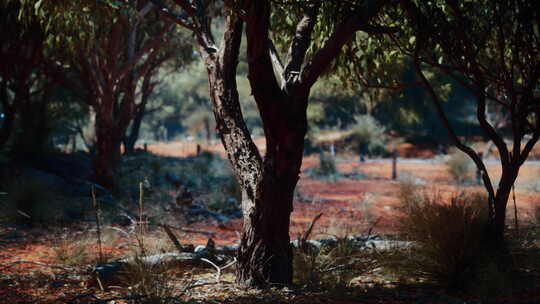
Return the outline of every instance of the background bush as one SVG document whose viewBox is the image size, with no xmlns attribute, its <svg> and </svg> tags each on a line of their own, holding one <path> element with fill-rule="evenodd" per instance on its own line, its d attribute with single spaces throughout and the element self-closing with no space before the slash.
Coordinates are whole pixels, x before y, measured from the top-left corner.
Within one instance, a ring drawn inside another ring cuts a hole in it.
<svg viewBox="0 0 540 304">
<path fill-rule="evenodd" d="M 389 154 L 386 148 L 387 137 L 385 133 L 386 129 L 376 119 L 369 115 L 354 115 L 355 123 L 350 128 L 352 135 L 351 134 L 352 143 L 358 153 L 364 154 L 368 154 L 372 156 L 385 156 Z"/>
<path fill-rule="evenodd" d="M 467 184 L 471 184 L 473 181 L 475 170 L 474 171 L 475 166 L 473 162 L 465 153 L 461 152 L 456 152 L 451 154 L 449 159 L 447 163 L 448 172 L 454 182 L 461 185 Z"/>
<path fill-rule="evenodd" d="M 434 282 L 452 291 L 475 291 L 483 293 L 488 293 L 503 289 L 508 283 L 508 277 L 498 265 L 498 261 L 494 256 L 489 254 L 484 237 L 487 220 L 487 205 L 486 198 L 479 194 L 454 194 L 450 199 L 445 199 L 439 194 L 418 194 L 408 186 L 401 191 L 405 194 L 402 198 L 402 214 L 400 230 L 413 244 L 410 248 L 400 250 L 389 262 L 390 268 L 398 275 L 412 276 L 418 279 Z"/>
<path fill-rule="evenodd" d="M 319 166 L 311 169 L 308 169 L 307 172 L 312 178 L 323 180 L 331 182 L 335 182 L 339 180 L 342 176 L 338 169 L 336 165 L 335 157 L 334 157 L 323 152 L 319 152 Z"/>
</svg>

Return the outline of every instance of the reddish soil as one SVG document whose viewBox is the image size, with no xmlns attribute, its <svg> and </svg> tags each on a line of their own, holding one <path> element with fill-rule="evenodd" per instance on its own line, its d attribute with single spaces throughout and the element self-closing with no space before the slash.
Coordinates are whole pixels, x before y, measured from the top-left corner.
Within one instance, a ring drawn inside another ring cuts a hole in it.
<svg viewBox="0 0 540 304">
<path fill-rule="evenodd" d="M 367 179 L 357 180 L 343 178 L 334 183 L 315 180 L 303 173 L 297 188 L 297 194 L 291 220 L 291 238 L 295 239 L 299 234 L 304 232 L 317 214 L 323 213 L 322 218 L 317 222 L 312 237 L 317 238 L 329 235 L 338 235 L 368 233 L 384 233 L 395 232 L 399 213 L 399 182 L 391 180 L 391 162 L 387 160 L 363 162 L 357 162 L 355 156 L 345 156 L 338 157 L 337 165 L 341 173 L 356 172 L 360 171 L 368 175 Z M 398 172 L 423 181 L 425 191 L 439 193 L 443 198 L 464 190 L 483 190 L 479 187 L 458 187 L 452 184 L 444 162 L 418 161 L 399 161 Z M 0 243 L 0 271 L 19 272 L 30 271 L 38 266 L 30 264 L 20 264 L 3 270 L 1 266 L 16 259 L 22 259 L 48 263 L 52 263 L 54 240 L 28 238 L 29 242 L 18 242 Z M 540 165 L 525 164 L 521 170 L 516 189 L 516 202 L 521 220 L 525 220 L 533 214 L 534 208 L 540 206 L 540 193 L 529 191 L 523 186 L 540 178 Z M 223 225 L 218 225 L 214 222 L 196 223 L 191 227 L 216 232 L 214 239 L 217 244 L 234 243 L 239 239 L 242 223 L 242 219 L 235 219 Z M 174 156 L 184 156 L 196 153 L 197 143 L 162 143 L 149 146 L 149 150 L 158 154 Z M 105 245 L 105 253 L 110 256 L 125 253 L 127 249 L 116 242 L 111 242 Z M 205 244 L 208 238 L 200 234 L 188 233 L 182 236 L 182 242 Z M 53 290 L 33 288 L 21 285 L 27 297 L 42 297 Z M 303 170 L 319 165 L 317 156 L 309 156 L 304 159 Z M 203 149 L 225 154 L 219 142 L 211 145 L 202 145 Z M 2 297 L 13 298 L 10 294 L 19 294 L 18 291 L 0 287 L 0 304 Z M 489 163 L 488 170 L 496 179 L 500 173 L 499 165 Z M 83 293 L 85 286 L 81 284 L 81 290 L 71 290 L 73 294 Z M 513 202 L 509 202 L 509 214 L 513 215 Z M 264 141 L 260 139 L 256 143 L 262 146 Z M 430 156 L 429 152 L 423 152 L 422 156 Z M 91 250 L 98 252 L 93 244 Z"/>
<path fill-rule="evenodd" d="M 399 182 L 391 180 L 391 161 L 384 160 L 359 163 L 354 155 L 344 155 L 338 158 L 338 170 L 343 173 L 361 171 L 369 176 L 363 180 L 341 179 L 334 183 L 315 180 L 303 173 L 296 189 L 303 201 L 295 200 L 291 221 L 291 238 L 296 238 L 298 234 L 304 232 L 317 214 L 324 213 L 317 223 L 313 234 L 322 234 L 343 235 L 353 233 L 365 233 L 371 229 L 371 233 L 387 233 L 396 231 L 397 209 L 399 202 Z M 419 160 L 415 161 L 408 160 L 398 161 L 398 172 L 414 178 L 418 178 L 424 182 L 423 187 L 425 191 L 432 192 L 448 197 L 461 191 L 482 191 L 482 187 L 476 186 L 458 187 L 453 184 L 444 161 Z M 540 165 L 531 165 L 525 164 L 522 168 L 516 184 L 516 203 L 520 217 L 524 219 L 532 216 L 535 207 L 540 205 L 540 193 L 530 191 L 520 186 L 540 179 Z M 243 220 L 239 219 L 229 222 L 225 225 L 217 226 L 210 223 L 197 223 L 194 227 L 217 232 L 215 239 L 218 245 L 238 241 Z M 150 151 L 159 154 L 175 156 L 184 156 L 195 153 L 197 143 L 159 143 L 149 147 Z M 399 146 L 400 155 L 415 156 L 421 158 L 432 157 L 433 153 L 428 149 L 422 149 L 406 143 Z M 491 161 L 488 165 L 488 170 L 494 181 L 499 180 L 501 169 L 497 163 Z M 225 156 L 223 148 L 220 143 L 214 142 L 210 144 L 201 144 L 203 149 L 219 153 Z M 318 165 L 318 156 L 304 157 L 302 169 L 304 170 Z M 187 235 L 186 238 L 191 242 L 201 244 L 206 242 L 206 238 L 196 235 Z M 264 139 L 256 139 L 257 144 L 264 152 Z M 513 214 L 513 202 L 509 206 L 509 214 Z"/>
</svg>

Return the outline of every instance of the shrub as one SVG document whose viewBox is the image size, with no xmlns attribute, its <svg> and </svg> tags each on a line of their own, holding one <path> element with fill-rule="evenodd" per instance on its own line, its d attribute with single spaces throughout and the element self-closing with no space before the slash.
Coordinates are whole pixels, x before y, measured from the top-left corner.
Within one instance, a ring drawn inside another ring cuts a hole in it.
<svg viewBox="0 0 540 304">
<path fill-rule="evenodd" d="M 15 180 L 7 186 L 5 191 L 2 195 L 3 207 L 3 220 L 25 224 L 31 224 L 52 225 L 67 221 L 73 220 L 73 215 L 80 215 L 81 209 L 80 202 L 72 201 L 58 193 L 52 190 L 46 185 L 38 180 L 27 179 L 25 180 Z"/>
<path fill-rule="evenodd" d="M 413 275 L 420 279 L 427 280 L 437 283 L 452 291 L 475 290 L 490 290 L 500 288 L 506 277 L 498 266 L 496 260 L 488 254 L 484 239 L 487 220 L 486 204 L 486 198 L 478 194 L 455 194 L 447 202 L 439 195 L 419 195 L 407 189 L 407 197 L 402 199 L 403 216 L 400 220 L 400 230 L 413 242 L 413 246 L 400 252 L 389 265 L 397 274 L 404 273 L 408 275 Z"/>
<path fill-rule="evenodd" d="M 319 155 L 319 166 L 307 171 L 310 176 L 317 179 L 320 179 L 332 182 L 335 182 L 341 178 L 341 174 L 337 168 L 335 162 L 335 158 L 322 152 Z"/>
<path fill-rule="evenodd" d="M 124 278 L 130 287 L 129 289 L 134 297 L 143 296 L 137 303 L 146 304 L 161 304 L 178 303 L 178 297 L 182 296 L 187 290 L 189 285 L 178 283 L 179 278 L 175 278 L 175 269 L 171 269 L 170 265 L 162 264 L 153 265 L 146 262 L 142 256 L 136 256 L 134 262 L 127 266 L 124 273 Z"/>
<path fill-rule="evenodd" d="M 62 240 L 57 247 L 53 248 L 54 255 L 53 256 L 54 260 L 60 264 L 77 265 L 85 264 L 89 262 L 88 244 L 82 242 Z"/>
<path fill-rule="evenodd" d="M 461 152 L 457 152 L 452 154 L 447 162 L 448 172 L 453 180 L 458 184 L 462 185 L 465 184 L 469 184 L 473 182 L 474 164 L 472 160 L 465 154 Z"/>
<path fill-rule="evenodd" d="M 180 263 L 176 263 L 163 257 L 161 261 L 155 261 L 155 256 L 169 251 L 173 247 L 165 246 L 162 239 L 157 239 L 146 233 L 145 227 L 138 227 L 142 228 L 132 232 L 135 239 L 134 252 L 131 261 L 125 265 L 122 269 L 120 280 L 120 284 L 127 284 L 131 293 L 134 298 L 141 297 L 136 302 L 142 304 L 164 304 L 183 303 L 178 299 L 187 292 L 192 283 L 191 279 L 186 278 L 188 271 L 185 264 Z M 172 242 L 178 241 L 175 235 L 172 239 L 170 235 L 169 238 Z M 153 243 L 154 246 L 148 246 Z"/>
<path fill-rule="evenodd" d="M 322 287 L 338 289 L 348 287 L 352 279 L 373 270 L 375 263 L 373 258 L 367 250 L 360 250 L 352 241 L 347 238 L 340 238 L 335 246 L 324 246 L 320 249 L 316 248 L 311 248 L 305 251 L 299 249 L 295 249 L 293 262 L 294 272 L 294 280 L 296 284 Z"/>
<path fill-rule="evenodd" d="M 352 133 L 352 142 L 356 147 L 358 153 L 365 153 L 377 156 L 386 156 L 388 153 L 386 146 L 387 138 L 385 134 L 385 129 L 375 118 L 370 115 L 357 115 L 354 117 L 356 122 L 350 129 Z"/>
</svg>

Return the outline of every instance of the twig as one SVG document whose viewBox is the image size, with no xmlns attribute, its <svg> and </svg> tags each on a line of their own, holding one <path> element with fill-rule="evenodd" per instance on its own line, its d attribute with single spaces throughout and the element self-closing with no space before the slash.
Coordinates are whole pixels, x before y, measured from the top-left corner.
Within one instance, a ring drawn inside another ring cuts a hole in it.
<svg viewBox="0 0 540 304">
<path fill-rule="evenodd" d="M 122 229 L 121 228 L 112 226 L 113 227 L 109 227 L 109 229 L 117 231 L 123 234 L 124 236 L 129 237 L 130 235 L 129 233 Z"/>
<path fill-rule="evenodd" d="M 369 240 L 369 236 L 370 237 L 372 232 L 375 227 L 379 222 L 382 218 L 382 216 L 380 216 L 370 227 L 368 230 L 367 235 Z"/>
<path fill-rule="evenodd" d="M 165 226 L 171 229 L 179 230 L 184 232 L 193 233 L 198 233 L 211 236 L 216 234 L 216 232 L 205 230 L 192 228 L 186 227 L 178 227 L 170 225 L 160 224 L 149 224 L 152 225 L 156 225 L 161 227 Z"/>
<path fill-rule="evenodd" d="M 222 270 L 223 270 L 233 265 L 237 262 L 236 257 L 233 261 L 226 265 L 222 267 L 220 267 L 211 261 L 205 258 L 203 258 L 199 259 L 213 266 L 216 270 L 217 271 L 216 276 L 216 283 L 220 281 L 221 274 Z"/>
<path fill-rule="evenodd" d="M 141 251 L 141 256 L 146 256 L 146 252 L 144 242 L 144 226 L 143 215 L 144 207 L 143 203 L 144 191 L 143 183 L 141 181 L 139 184 L 139 222 L 137 223 L 139 228 L 137 232 L 136 236 L 140 251 Z"/>
<path fill-rule="evenodd" d="M 101 232 L 100 210 L 100 207 L 98 202 L 96 198 L 95 187 L 95 185 L 92 185 L 92 195 L 93 205 L 95 213 L 97 230 L 97 242 L 99 253 L 99 262 L 102 263 L 104 262 L 104 258 L 102 249 Z"/>
<path fill-rule="evenodd" d="M 139 197 L 139 221 L 141 236 L 142 238 L 142 235 L 145 231 L 144 226 L 143 215 L 144 207 L 143 203 L 144 193 L 144 186 L 143 182 L 140 182 L 139 185 L 140 194 Z"/>
<path fill-rule="evenodd" d="M 183 227 L 179 227 L 181 228 L 176 228 L 178 229 L 185 232 L 198 233 L 208 235 L 214 235 L 217 233 L 215 232 L 204 230 L 191 228 Z"/>
<path fill-rule="evenodd" d="M 306 246 L 306 242 L 308 239 L 311 233 L 316 222 L 320 219 L 323 214 L 324 213 L 319 213 L 318 215 L 314 217 L 310 224 L 310 225 L 306 231 L 304 233 L 299 240 L 299 247 L 300 247 L 302 251 L 306 251 L 307 247 Z"/>
<path fill-rule="evenodd" d="M 514 206 L 514 219 L 516 232 L 519 233 L 519 228 L 518 213 L 516 200 L 515 189 L 515 185 L 512 185 L 513 200 Z"/>
</svg>

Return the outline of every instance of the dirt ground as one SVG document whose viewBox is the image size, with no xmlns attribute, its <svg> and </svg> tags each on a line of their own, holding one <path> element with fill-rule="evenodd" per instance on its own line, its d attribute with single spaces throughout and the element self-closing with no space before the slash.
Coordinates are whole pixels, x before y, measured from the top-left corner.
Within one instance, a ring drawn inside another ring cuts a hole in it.
<svg viewBox="0 0 540 304">
<path fill-rule="evenodd" d="M 440 157 L 407 159 L 399 157 L 397 166 L 400 178 L 396 181 L 391 179 L 391 160 L 376 159 L 361 163 L 352 154 L 338 154 L 337 167 L 342 174 L 361 172 L 366 176 L 361 179 L 342 178 L 335 182 L 327 182 L 310 178 L 304 171 L 318 165 L 318 155 L 306 156 L 302 168 L 303 172 L 297 188 L 291 220 L 291 238 L 296 239 L 298 235 L 304 232 L 317 214 L 324 213 L 317 223 L 311 238 L 323 238 L 329 235 L 342 236 L 347 234 L 388 233 L 395 232 L 399 219 L 399 192 L 400 184 L 404 179 L 416 181 L 427 193 L 437 193 L 443 197 L 448 197 L 461 191 L 482 191 L 480 186 L 457 187 L 450 178 L 444 159 Z M 56 263 L 51 258 L 62 244 L 62 240 L 52 237 L 43 237 L 43 231 L 24 233 L 28 242 L 0 242 L 0 266 L 16 259 L 29 261 L 34 263 L 23 263 L 0 271 L 5 271 L 22 273 L 31 272 L 41 267 L 40 263 Z M 32 282 L 20 283 L 20 290 L 11 289 L 5 282 L 0 281 L 0 303 L 30 303 L 39 298 L 45 303 L 66 303 L 52 301 L 55 299 L 84 294 L 87 290 L 87 286 L 83 284 L 66 292 L 61 285 L 44 288 L 33 288 Z M 525 164 L 520 172 L 515 191 L 515 200 L 520 221 L 524 221 L 533 216 L 534 208 L 540 205 L 540 193 L 530 190 L 525 186 L 540 179 L 540 165 L 537 161 Z M 218 245 L 238 242 L 242 225 L 242 219 L 236 219 L 222 225 L 212 221 L 192 224 L 190 227 L 215 232 L 213 238 Z M 196 153 L 197 144 L 172 142 L 149 145 L 149 150 L 158 154 L 181 157 Z M 112 256 L 130 249 L 118 242 L 109 242 L 104 245 L 104 254 Z M 206 244 L 208 236 L 187 232 L 182 238 L 183 243 Z M 496 161 L 488 161 L 488 170 L 496 181 L 501 171 Z M 203 149 L 225 154 L 219 142 L 208 145 L 201 145 Z M 297 295 L 294 303 L 315 303 L 313 298 Z M 340 301 L 322 297 L 318 303 L 359 303 L 355 301 Z M 410 303 L 406 301 L 370 301 L 366 300 L 361 303 Z M 509 204 L 508 219 L 513 221 L 513 199 Z M 93 251 L 98 252 L 94 242 L 86 244 Z M 532 298 L 540 300 L 540 290 L 530 291 L 537 294 Z M 59 276 L 54 271 L 42 275 Z M 278 302 L 287 303 L 281 295 Z M 259 146 L 263 145 L 263 140 L 256 140 Z M 424 151 L 421 156 L 433 156 Z M 20 301 L 14 302 L 15 297 L 20 297 Z M 0 235 L 8 232 L 0 230 Z M 65 281 L 66 286 L 72 283 Z M 247 300 L 242 303 L 252 303 Z"/>
<path fill-rule="evenodd" d="M 423 158 L 398 158 L 397 170 L 399 178 L 395 181 L 391 179 L 392 165 L 390 159 L 374 159 L 361 163 L 356 156 L 349 153 L 339 154 L 336 159 L 338 169 L 342 173 L 361 172 L 368 176 L 364 179 L 358 180 L 343 178 L 334 183 L 311 179 L 304 171 L 318 165 L 318 154 L 305 157 L 303 161 L 301 178 L 296 189 L 297 193 L 291 218 L 291 239 L 306 230 L 316 214 L 323 213 L 314 230 L 314 236 L 355 234 L 370 233 L 386 233 L 395 232 L 399 214 L 399 192 L 400 182 L 404 179 L 411 179 L 419 183 L 423 190 L 429 193 L 437 193 L 445 198 L 463 191 L 483 191 L 481 186 L 456 186 L 449 174 L 444 157 L 434 156 L 432 152 L 427 150 L 414 150 L 410 144 L 403 144 L 400 148 L 400 154 L 410 157 L 414 156 Z M 521 169 L 516 184 L 515 195 L 519 218 L 526 220 L 533 216 L 535 206 L 540 206 L 540 193 L 531 191 L 525 186 L 540 180 L 540 162 L 534 161 L 525 164 Z M 241 218 L 220 226 L 197 223 L 193 227 L 215 231 L 218 245 L 238 241 L 242 225 Z M 197 143 L 161 143 L 149 146 L 149 150 L 157 154 L 173 156 L 184 156 L 196 153 Z M 502 172 L 496 159 L 487 159 L 487 169 L 495 184 Z M 220 153 L 225 157 L 224 149 L 219 142 L 208 144 L 201 144 L 202 149 Z M 205 243 L 206 239 L 196 235 L 188 235 L 189 241 L 196 243 Z M 264 139 L 257 139 L 256 142 L 262 152 L 264 150 Z M 514 215 L 513 199 L 508 207 L 508 215 Z"/>
</svg>

